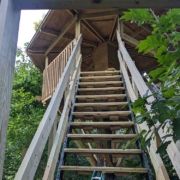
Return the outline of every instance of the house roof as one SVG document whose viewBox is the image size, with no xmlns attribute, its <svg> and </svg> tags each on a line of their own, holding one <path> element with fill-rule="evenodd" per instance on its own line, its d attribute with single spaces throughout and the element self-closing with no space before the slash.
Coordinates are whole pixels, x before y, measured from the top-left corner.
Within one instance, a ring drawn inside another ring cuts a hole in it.
<svg viewBox="0 0 180 180">
<path fill-rule="evenodd" d="M 97 47 L 101 42 L 109 41 L 117 46 L 116 36 L 115 31 L 117 23 L 117 18 L 122 14 L 123 10 L 121 9 L 85 9 L 81 10 L 50 10 L 45 17 L 40 26 L 38 30 L 35 34 L 30 43 L 27 49 L 27 53 L 30 57 L 35 65 L 41 70 L 43 70 L 45 65 L 45 55 L 50 46 L 55 42 L 57 38 L 62 32 L 69 22 L 72 22 L 72 25 L 56 45 L 52 48 L 48 54 L 49 59 L 50 63 L 66 46 L 75 36 L 75 22 L 72 21 L 75 16 L 79 17 L 81 20 L 81 32 L 83 36 L 82 51 L 83 54 L 84 68 L 88 70 L 92 61 L 92 53 L 93 49 Z M 141 70 L 148 70 L 154 67 L 155 63 L 154 59 L 149 55 L 142 55 L 138 54 L 133 44 L 126 40 L 126 46 L 137 65 Z M 135 24 L 126 22 L 124 24 L 124 33 L 137 40 L 141 40 L 145 38 L 150 32 L 149 27 L 139 27 Z"/>
</svg>

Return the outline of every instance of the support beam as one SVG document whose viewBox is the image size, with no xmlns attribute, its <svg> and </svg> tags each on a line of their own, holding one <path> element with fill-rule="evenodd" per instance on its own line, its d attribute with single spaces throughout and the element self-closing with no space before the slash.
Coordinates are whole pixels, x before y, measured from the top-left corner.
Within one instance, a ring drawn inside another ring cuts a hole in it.
<svg viewBox="0 0 180 180">
<path fill-rule="evenodd" d="M 5 151 L 6 138 L 6 134 L 7 128 L 10 109 L 11 92 L 12 88 L 12 80 L 14 69 L 15 63 L 15 59 L 17 43 L 18 32 L 20 16 L 20 11 L 15 9 L 13 5 L 12 0 L 1 0 L 0 3 L 0 179 L 2 179 L 3 168 Z"/>
<path fill-rule="evenodd" d="M 122 33 L 122 39 L 126 41 L 130 44 L 136 47 L 138 45 L 139 41 L 136 39 L 132 37 L 125 33 Z"/>
<path fill-rule="evenodd" d="M 82 20 L 82 23 L 86 29 L 94 35 L 100 42 L 104 42 L 105 40 L 99 32 L 86 20 Z"/>
<path fill-rule="evenodd" d="M 81 32 L 81 27 L 80 20 L 78 19 L 75 25 L 75 37 L 77 40 Z"/>
<path fill-rule="evenodd" d="M 83 13 L 79 15 L 80 19 L 94 19 L 99 17 L 103 17 L 116 16 L 120 14 L 120 11 L 119 10 L 115 10 L 111 11 L 113 10 L 109 11 L 98 12 L 92 13 L 87 13 L 83 14 Z"/>
<path fill-rule="evenodd" d="M 180 7 L 180 1 L 178 0 L 164 0 L 162 4 L 162 0 L 150 0 L 152 1 L 144 0 L 106 0 L 95 2 L 97 1 L 87 0 L 78 0 L 74 1 L 70 0 L 53 0 L 53 3 L 52 0 L 25 0 L 15 0 L 18 7 L 24 9 L 83 9 L 87 8 L 85 9 L 108 8 L 114 8 L 114 7 L 123 9 L 132 8 L 176 8 Z"/>
<path fill-rule="evenodd" d="M 55 46 L 63 37 L 65 33 L 69 30 L 76 21 L 77 20 L 77 16 L 73 16 L 75 17 L 69 22 L 66 23 L 68 24 L 65 24 L 59 35 L 56 39 L 50 46 L 45 53 L 45 55 L 49 55 L 48 54 Z"/>
<path fill-rule="evenodd" d="M 56 38 L 58 37 L 58 33 L 52 30 L 48 29 L 41 29 L 40 32 L 45 34 L 46 35 Z M 93 47 L 97 47 L 97 44 L 95 42 L 84 39 L 83 40 L 82 44 L 85 45 Z M 74 39 L 74 35 L 69 33 L 66 33 L 62 38 L 70 40 L 73 40 Z M 43 51 L 42 53 L 44 54 Z"/>
<path fill-rule="evenodd" d="M 96 27 L 94 27 L 86 20 L 81 20 L 81 22 L 87 30 L 95 36 L 100 42 L 104 42 L 105 40 L 101 35 L 95 28 Z M 78 10 L 67 10 L 68 13 L 74 17 L 76 14 L 79 18 L 80 14 Z"/>
<path fill-rule="evenodd" d="M 51 36 L 56 38 L 57 36 L 58 38 L 58 34 L 54 32 L 49 31 L 44 29 L 40 29 L 40 32 L 48 36 Z"/>
<path fill-rule="evenodd" d="M 116 28 L 118 17 L 117 15 L 114 20 L 111 32 L 109 38 L 110 42 L 112 40 L 113 42 L 113 37 L 115 36 L 116 32 Z"/>
</svg>

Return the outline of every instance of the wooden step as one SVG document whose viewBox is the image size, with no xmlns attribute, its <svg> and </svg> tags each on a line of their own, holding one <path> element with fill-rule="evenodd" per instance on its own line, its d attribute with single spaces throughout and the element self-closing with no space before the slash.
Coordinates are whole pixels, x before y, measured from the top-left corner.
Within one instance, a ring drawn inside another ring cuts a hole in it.
<svg viewBox="0 0 180 180">
<path fill-rule="evenodd" d="M 78 117 L 88 116 L 103 117 L 116 116 L 120 116 L 125 117 L 131 114 L 131 111 L 102 111 L 98 112 L 98 111 L 96 112 L 73 112 L 73 116 Z"/>
<path fill-rule="evenodd" d="M 98 103 L 94 102 L 96 103 L 75 103 L 75 107 L 101 107 L 108 106 L 106 107 L 119 106 L 127 106 L 128 104 L 128 102 L 106 102 Z"/>
<path fill-rule="evenodd" d="M 90 76 L 80 77 L 80 81 L 83 82 L 89 82 L 94 81 L 92 82 L 97 81 L 107 81 L 120 80 L 120 78 L 123 76 L 119 75 L 116 75 L 112 76 Z"/>
<path fill-rule="evenodd" d="M 96 86 L 100 87 L 109 85 L 114 86 L 120 86 L 124 83 L 121 81 L 104 81 L 100 82 L 81 82 L 79 83 L 79 87 L 84 87 L 93 86 L 93 87 L 95 86 L 98 87 Z"/>
<path fill-rule="evenodd" d="M 113 127 L 128 128 L 133 126 L 134 124 L 134 123 L 130 121 L 128 122 L 72 122 L 71 125 L 72 128 L 90 128 L 88 127 L 97 128 L 109 128 Z"/>
<path fill-rule="evenodd" d="M 110 87 L 96 88 L 92 87 L 94 88 L 78 88 L 78 94 L 91 95 L 95 95 L 93 94 L 97 95 L 101 95 L 114 94 L 118 94 L 124 91 L 126 89 L 123 87 Z"/>
<path fill-rule="evenodd" d="M 122 174 L 120 173 L 124 174 L 128 173 L 132 174 L 130 173 L 136 173 L 145 174 L 149 171 L 145 168 L 141 168 L 141 167 L 136 168 L 134 167 L 130 168 L 124 167 L 104 167 L 88 166 L 60 166 L 61 170 L 66 171 L 72 171 L 87 172 L 91 172 L 96 171 L 106 173 L 115 173 Z"/>
<path fill-rule="evenodd" d="M 91 75 L 92 76 L 101 76 L 104 75 L 102 76 L 108 75 L 106 76 L 112 75 L 116 75 L 120 74 L 120 71 L 89 71 L 85 72 L 81 72 L 80 75 L 83 76 L 87 76 Z"/>
<path fill-rule="evenodd" d="M 100 154 L 106 154 L 119 155 L 123 156 L 121 155 L 127 155 L 125 156 L 132 155 L 140 155 L 142 152 L 142 150 L 138 149 L 96 149 L 80 148 L 65 148 L 64 151 L 66 153 L 82 154 L 85 155 Z"/>
<path fill-rule="evenodd" d="M 108 94 L 104 95 L 78 95 L 75 97 L 79 100 L 95 99 L 98 100 L 96 99 L 100 100 L 109 99 L 110 98 L 111 99 L 115 98 L 113 99 L 124 99 L 126 96 L 126 94 Z"/>
<path fill-rule="evenodd" d="M 124 140 L 131 140 L 137 136 L 136 134 L 68 134 L 67 137 L 72 139 L 75 140 L 84 140 L 93 139 L 94 141 L 97 140 L 121 140 L 119 141 Z"/>
</svg>

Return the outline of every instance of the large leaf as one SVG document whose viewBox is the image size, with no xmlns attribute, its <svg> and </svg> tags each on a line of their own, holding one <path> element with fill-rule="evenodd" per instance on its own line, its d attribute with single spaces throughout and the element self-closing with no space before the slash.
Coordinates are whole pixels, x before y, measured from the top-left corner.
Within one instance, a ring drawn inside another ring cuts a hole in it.
<svg viewBox="0 0 180 180">
<path fill-rule="evenodd" d="M 148 9 L 131 9 L 128 11 L 123 12 L 123 14 L 121 18 L 122 20 L 129 21 L 136 23 L 139 25 L 141 25 L 147 23 L 149 24 L 150 23 L 154 21 L 154 19 L 152 15 Z"/>
</svg>

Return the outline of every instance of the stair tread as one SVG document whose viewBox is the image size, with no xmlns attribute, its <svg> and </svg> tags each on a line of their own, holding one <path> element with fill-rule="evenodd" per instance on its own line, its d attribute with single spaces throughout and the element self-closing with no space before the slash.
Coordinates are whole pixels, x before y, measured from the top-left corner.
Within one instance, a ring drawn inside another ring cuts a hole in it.
<svg viewBox="0 0 180 180">
<path fill-rule="evenodd" d="M 108 73 L 106 74 L 110 73 L 108 74 L 115 73 L 120 73 L 120 71 L 114 70 L 112 71 L 84 71 L 80 73 L 81 75 L 94 74 L 99 74 Z"/>
<path fill-rule="evenodd" d="M 99 82 L 80 82 L 79 84 L 80 86 L 85 85 L 99 85 L 112 84 L 121 84 L 124 82 L 120 81 L 103 81 Z"/>
<path fill-rule="evenodd" d="M 125 88 L 123 87 L 105 87 L 101 88 L 78 88 L 78 91 L 108 91 L 121 90 L 125 90 Z"/>
<path fill-rule="evenodd" d="M 114 122 L 110 121 L 112 122 L 72 122 L 71 125 L 73 127 L 93 127 L 91 126 L 96 127 L 107 127 L 105 126 L 109 127 L 114 126 L 126 127 L 130 127 L 134 125 L 134 122 Z"/>
<path fill-rule="evenodd" d="M 91 103 L 75 103 L 75 107 L 87 107 L 90 106 L 88 107 L 97 106 L 123 106 L 128 104 L 128 102 L 95 102 Z"/>
<path fill-rule="evenodd" d="M 105 76 L 101 75 L 99 76 L 90 76 L 80 77 L 80 79 L 94 79 L 98 78 L 99 79 L 104 78 L 108 79 L 106 78 L 115 78 L 122 77 L 122 75 L 111 75 Z"/>
<path fill-rule="evenodd" d="M 67 137 L 75 139 L 102 139 L 100 140 L 105 139 L 129 139 L 127 140 L 135 138 L 137 135 L 138 134 L 68 134 Z"/>
<path fill-rule="evenodd" d="M 106 116 L 110 115 L 114 116 L 112 115 L 117 116 L 124 115 L 128 116 L 131 112 L 132 111 L 96 111 L 94 112 L 73 112 L 73 115 L 76 116 L 88 115 L 95 116 L 104 116 L 102 115 Z"/>
<path fill-rule="evenodd" d="M 132 168 L 128 167 L 105 167 L 89 166 L 61 166 L 61 170 L 66 171 L 64 170 L 71 171 L 81 171 L 86 172 L 99 171 L 105 173 L 142 173 L 144 174 L 148 172 L 147 168 L 135 167 L 130 167 Z"/>
<path fill-rule="evenodd" d="M 103 98 L 101 99 L 110 98 L 116 98 L 120 97 L 118 98 L 125 97 L 126 97 L 126 94 L 111 94 L 107 95 L 76 95 L 76 98 L 81 99 L 86 98 L 84 99 L 91 98 L 100 98 L 98 99 Z"/>
<path fill-rule="evenodd" d="M 140 149 L 97 149 L 81 148 L 66 148 L 63 150 L 67 153 L 80 153 L 95 154 L 95 153 L 98 154 L 141 154 L 142 152 L 142 150 Z"/>
</svg>

